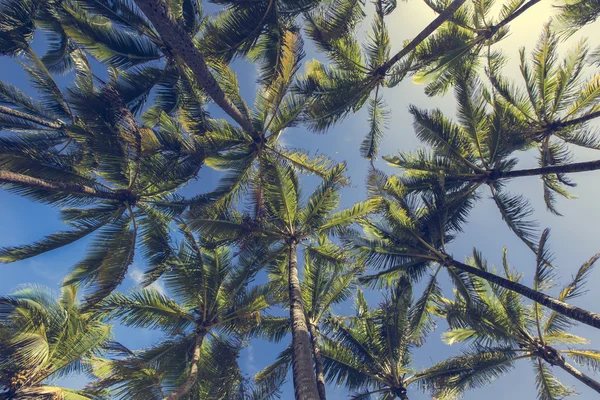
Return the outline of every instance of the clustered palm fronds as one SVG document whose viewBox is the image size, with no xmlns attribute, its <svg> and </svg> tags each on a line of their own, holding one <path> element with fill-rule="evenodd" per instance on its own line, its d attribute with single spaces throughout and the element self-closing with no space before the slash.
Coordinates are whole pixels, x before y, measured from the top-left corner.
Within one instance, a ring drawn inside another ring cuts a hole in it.
<svg viewBox="0 0 600 400">
<path fill-rule="evenodd" d="M 571 198 L 569 174 L 600 169 L 600 161 L 576 162 L 573 148 L 600 149 L 595 121 L 600 115 L 600 53 L 583 40 L 561 56 L 560 41 L 598 18 L 600 2 L 579 0 L 557 4 L 558 15 L 544 27 L 534 51 L 519 50 L 520 83 L 506 77 L 503 68 L 509 58 L 497 46 L 508 34 L 511 23 L 537 5 L 541 0 L 510 0 L 497 9 L 487 0 L 424 0 L 437 16 L 394 55 L 388 27 L 396 0 L 298 0 L 214 1 L 222 8 L 207 14 L 198 0 L 0 0 L 0 55 L 17 59 L 36 94 L 32 96 L 9 82 L 0 80 L 0 187 L 19 196 L 56 207 L 68 228 L 29 244 L 0 248 L 0 263 L 18 262 L 87 239 L 88 250 L 65 277 L 59 297 L 33 284 L 0 298 L 0 399 L 181 399 L 266 400 L 278 398 L 290 370 L 296 400 L 327 400 L 328 383 L 346 387 L 352 399 L 408 399 L 412 390 L 424 391 L 436 399 L 454 399 L 505 374 L 525 358 L 533 363 L 539 400 L 560 399 L 575 393 L 552 373 L 553 366 L 562 369 L 587 388 L 600 393 L 600 384 L 591 373 L 600 370 L 600 351 L 577 347 L 589 342 L 569 329 L 578 322 L 600 330 L 600 315 L 573 305 L 600 254 L 588 259 L 555 298 L 548 293 L 557 278 L 547 230 L 538 233 L 528 198 L 507 191 L 508 180 L 536 176 L 541 178 L 546 209 L 558 216 L 557 196 Z M 451 251 L 483 193 L 489 193 L 506 224 L 536 256 L 533 283 L 527 286 L 503 256 L 501 274 L 489 266 L 477 250 L 463 263 Z M 286 146 L 281 135 L 298 125 L 323 133 L 367 104 L 369 129 L 359 148 L 368 170 L 368 199 L 341 209 L 342 196 L 351 186 L 346 164 Z M 422 148 L 383 158 L 402 173 L 390 176 L 374 168 L 391 111 L 383 96 L 410 75 L 430 97 L 453 90 L 457 106 L 457 122 L 437 110 L 409 107 Z M 274 361 L 251 378 L 238 362 L 244 349 L 256 338 L 287 343 Z M 446 321 L 445 343 L 467 342 L 461 354 L 425 367 L 416 364 L 412 355 L 425 353 L 439 317 Z M 115 340 L 111 323 L 162 332 L 161 338 L 145 349 L 130 349 Z M 233 64 L 239 57 L 256 65 L 258 79 L 253 100 L 244 97 Z M 117 292 L 139 252 L 146 267 L 140 289 Z M 218 183 L 186 198 L 181 191 L 204 184 L 202 167 L 223 172 Z M 60 378 L 84 373 L 89 384 L 78 390 L 61 387 Z M 521 155 L 537 152 L 538 168 L 520 169 Z M 440 282 L 442 269 L 454 287 L 454 299 L 446 298 Z M 305 62 L 305 38 L 322 58 Z M 44 55 L 33 50 L 38 35 L 46 42 Z M 312 189 L 307 194 L 301 173 L 309 175 Z M 371 18 L 365 39 L 359 40 L 361 28 Z M 427 280 L 418 297 L 414 286 Z M 354 297 L 355 313 L 345 312 Z M 165 291 L 150 286 L 159 280 Z"/>
</svg>

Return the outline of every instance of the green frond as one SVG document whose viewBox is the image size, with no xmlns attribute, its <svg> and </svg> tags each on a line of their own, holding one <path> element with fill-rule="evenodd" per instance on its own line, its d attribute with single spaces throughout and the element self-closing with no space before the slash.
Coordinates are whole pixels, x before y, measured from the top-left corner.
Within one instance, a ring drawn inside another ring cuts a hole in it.
<svg viewBox="0 0 600 400">
<path fill-rule="evenodd" d="M 557 400 L 573 394 L 574 392 L 563 384 L 553 375 L 552 375 L 548 366 L 538 358 L 533 361 L 534 367 L 536 374 L 536 384 L 538 391 L 538 400 Z"/>
<path fill-rule="evenodd" d="M 385 109 L 385 103 L 382 97 L 378 93 L 378 87 L 375 93 L 375 98 L 369 99 L 369 104 L 368 108 L 370 129 L 367 135 L 363 140 L 361 144 L 360 151 L 362 156 L 367 159 L 372 160 L 377 156 L 378 148 L 379 144 L 383 138 L 384 133 L 383 130 L 386 126 L 386 120 L 388 119 L 389 111 Z"/>
<path fill-rule="evenodd" d="M 277 158 L 280 158 L 285 161 L 291 163 L 292 166 L 300 172 L 313 174 L 322 177 L 327 176 L 336 165 L 330 158 L 323 154 L 319 154 L 312 157 L 306 152 L 300 149 L 290 149 L 277 146 L 273 146 L 271 150 Z"/>
<path fill-rule="evenodd" d="M 589 344 L 589 340 L 579 336 L 565 332 L 556 330 L 551 332 L 544 334 L 544 341 L 550 345 L 563 344 L 569 345 L 574 344 Z"/>
<path fill-rule="evenodd" d="M 532 249 L 536 248 L 535 242 L 536 238 L 536 223 L 527 219 L 533 212 L 529 203 L 522 195 L 512 195 L 506 192 L 495 192 L 492 196 L 501 214 L 503 219 L 508 226 L 526 245 Z"/>
<path fill-rule="evenodd" d="M 300 211 L 299 219 L 301 222 L 301 229 L 304 231 L 311 231 L 322 224 L 337 207 L 339 203 L 340 195 L 340 190 L 345 180 L 346 164 L 337 164 L 323 179 L 323 180 L 310 196 L 307 201 L 305 206 Z"/>
<path fill-rule="evenodd" d="M 560 12 L 557 17 L 556 26 L 562 34 L 569 36 L 584 26 L 595 21 L 600 14 L 600 2 L 596 0 L 576 0 L 572 1 L 562 1 L 558 3 L 558 5 Z"/>
<path fill-rule="evenodd" d="M 109 222 L 113 217 L 115 209 L 104 207 L 100 208 L 84 210 L 85 216 L 76 221 L 71 221 L 75 228 L 74 230 L 55 233 L 50 235 L 44 239 L 33 244 L 0 249 L 0 262 L 7 263 L 14 262 L 36 256 L 70 244 L 96 231 Z"/>
<path fill-rule="evenodd" d="M 169 298 L 153 289 L 144 289 L 131 292 L 128 296 L 118 293 L 113 293 L 97 305 L 100 312 L 107 315 L 108 317 L 118 319 L 123 325 L 139 328 L 160 329 L 173 335 L 180 333 L 193 324 L 193 316 L 191 315 L 174 300 Z"/>
<path fill-rule="evenodd" d="M 271 387 L 280 385 L 284 381 L 292 362 L 292 349 L 288 347 L 280 353 L 275 362 L 260 371 L 255 375 L 254 379 L 257 384 L 261 386 Z"/>
<path fill-rule="evenodd" d="M 350 208 L 342 210 L 331 215 L 314 231 L 319 232 L 328 232 L 340 234 L 344 232 L 344 228 L 351 224 L 355 223 L 371 214 L 375 213 L 378 209 L 380 205 L 380 201 L 377 199 L 371 199 L 358 203 L 357 203 Z"/>
<path fill-rule="evenodd" d="M 449 158 L 454 160 L 457 164 L 461 163 L 468 167 L 480 172 L 480 168 L 475 165 L 475 161 L 471 151 L 470 142 L 463 136 L 462 132 L 458 126 L 445 118 L 439 109 L 431 112 L 421 110 L 411 105 L 409 110 L 414 118 L 414 127 L 417 137 L 422 141 L 434 147 L 436 152 Z"/>
<path fill-rule="evenodd" d="M 109 19 L 99 15 L 92 15 L 77 7 L 72 8 L 64 7 L 67 17 L 61 20 L 63 29 L 75 41 L 82 46 L 101 62 L 106 63 L 116 68 L 125 68 L 161 59 L 162 55 L 158 47 L 151 39 L 136 32 L 129 31 L 116 24 L 111 23 Z"/>
<path fill-rule="evenodd" d="M 355 27 L 363 20 L 366 15 L 363 9 L 365 3 L 360 0 L 331 0 L 312 12 L 307 22 L 307 33 L 317 44 L 325 47 L 330 43 L 335 41 L 352 33 Z"/>
<path fill-rule="evenodd" d="M 283 224 L 290 229 L 295 225 L 296 216 L 299 210 L 299 198 L 300 198 L 298 178 L 290 166 L 284 165 L 270 165 L 266 167 L 265 178 L 265 197 L 267 208 L 280 219 Z"/>
<path fill-rule="evenodd" d="M 596 350 L 587 350 L 571 349 L 567 350 L 561 351 L 562 354 L 566 354 L 567 356 L 572 358 L 576 363 L 586 367 L 594 371 L 600 371 L 600 352 Z"/>
<path fill-rule="evenodd" d="M 65 284 L 81 284 L 86 285 L 87 289 L 85 300 L 88 305 L 93 305 L 109 295 L 125 278 L 128 267 L 133 261 L 137 236 L 137 230 L 135 226 L 131 227 L 132 222 L 130 216 L 122 215 L 112 222 L 102 227 L 96 234 L 87 251 L 85 258 L 76 264 L 66 279 Z"/>
<path fill-rule="evenodd" d="M 510 371 L 513 367 L 513 363 L 516 355 L 506 348 L 492 348 L 487 351 L 473 352 L 468 352 L 460 356 L 448 359 L 418 373 L 414 378 L 421 386 L 434 392 L 434 399 L 451 399 L 460 397 L 466 390 L 484 386 Z"/>
<path fill-rule="evenodd" d="M 442 296 L 442 291 L 438 284 L 436 275 L 433 275 L 429 281 L 422 294 L 410 309 L 409 321 L 409 325 L 411 340 L 415 345 L 420 346 L 424 345 L 425 337 L 435 329 L 435 323 L 431 314 L 432 309 Z"/>
<path fill-rule="evenodd" d="M 34 19 L 40 5 L 35 1 L 29 0 L 25 1 L 11 0 L 2 2 L 0 10 L 0 55 L 14 56 L 20 53 L 28 47 L 28 43 L 33 39 L 35 31 Z"/>
<path fill-rule="evenodd" d="M 600 258 L 600 253 L 593 256 L 580 267 L 570 283 L 562 289 L 558 297 L 559 301 L 565 301 L 580 296 L 586 292 L 586 291 L 583 287 L 589 274 L 590 274 L 594 265 Z M 558 312 L 552 312 L 546 322 L 544 328 L 545 332 L 549 332 L 562 331 L 572 325 L 573 321 Z"/>
<path fill-rule="evenodd" d="M 537 247 L 536 258 L 536 270 L 535 270 L 533 286 L 535 290 L 540 291 L 546 290 L 552 287 L 555 276 L 552 265 L 552 255 L 549 251 L 547 242 L 549 237 L 550 229 L 545 229 L 541 234 L 539 243 Z"/>
</svg>

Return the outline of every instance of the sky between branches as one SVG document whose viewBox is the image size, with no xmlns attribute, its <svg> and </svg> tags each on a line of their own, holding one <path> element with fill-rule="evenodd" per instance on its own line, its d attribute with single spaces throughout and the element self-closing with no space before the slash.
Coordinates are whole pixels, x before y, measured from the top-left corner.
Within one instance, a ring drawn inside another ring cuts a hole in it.
<svg viewBox="0 0 600 400">
<path fill-rule="evenodd" d="M 530 200 L 541 228 L 551 228 L 551 243 L 560 277 L 566 282 L 584 261 L 600 250 L 600 242 L 595 223 L 600 222 L 600 208 L 597 201 L 600 194 L 596 172 L 571 175 L 578 186 L 571 191 L 580 197 L 574 200 L 558 199 L 558 209 L 564 216 L 558 217 L 547 212 L 543 201 L 541 180 L 535 177 L 519 179 L 508 184 L 509 191 L 522 194 Z M 359 156 L 359 145 L 368 129 L 366 106 L 359 113 L 352 115 L 323 135 L 316 135 L 301 127 L 286 131 L 283 137 L 285 145 L 324 153 L 338 161 L 346 161 L 352 186 L 344 190 L 341 207 L 346 207 L 367 197 L 364 184 L 369 162 Z M 507 246 L 510 264 L 524 275 L 524 282 L 530 285 L 535 265 L 533 253 L 504 225 L 492 202 L 484 198 L 472 211 L 464 232 L 451 244 L 449 251 L 459 260 L 471 254 L 473 247 L 478 248 L 490 262 L 499 265 L 503 247 Z M 455 102 L 451 92 L 443 97 L 428 98 L 423 92 L 423 87 L 406 80 L 394 88 L 383 92 L 391 113 L 385 137 L 380 147 L 380 155 L 394 155 L 398 150 L 411 151 L 420 145 L 412 130 L 412 119 L 407 112 L 409 103 L 427 109 L 440 108 L 449 116 L 454 116 Z M 29 243 L 64 227 L 54 209 L 0 190 L 0 247 Z M 58 290 L 64 276 L 75 262 L 83 257 L 88 240 L 81 240 L 76 243 L 32 259 L 0 266 L 0 294 L 8 294 L 21 284 L 34 283 Z M 518 47 L 525 46 L 529 51 L 533 48 L 544 24 L 553 13 L 551 0 L 543 0 L 510 24 L 511 34 L 496 46 L 503 48 L 510 59 L 504 75 L 520 83 L 518 68 Z M 493 385 L 466 392 L 466 400 L 534 399 L 536 394 L 533 372 L 527 361 L 521 361 L 511 373 L 497 380 Z M 419 0 L 400 3 L 388 20 L 388 25 L 393 52 L 398 50 L 404 40 L 410 39 L 434 18 L 435 14 Z M 241 368 L 251 376 L 271 363 L 288 342 L 285 338 L 280 345 L 253 339 L 240 358 Z M 446 325 L 440 320 L 437 330 L 430 335 L 427 344 L 414 352 L 414 368 L 423 368 L 459 352 L 459 345 L 449 346 L 439 340 Z M 140 349 L 160 339 L 159 332 L 115 326 L 116 339 L 132 349 Z M 242 93 L 249 104 L 253 101 L 257 86 L 254 66 L 242 61 L 236 61 L 233 66 L 239 77 Z M 573 301 L 575 305 L 598 312 L 600 305 L 600 270 L 596 270 L 589 280 L 589 293 Z M 31 93 L 19 64 L 3 56 L 0 60 L 0 71 L 3 79 Z M 220 175 L 204 167 L 198 180 L 191 183 L 182 191 L 183 195 L 203 193 L 214 187 Z M 587 37 L 592 48 L 600 45 L 600 21 L 588 26 L 560 45 L 561 54 L 582 37 Z M 579 400 L 596 399 L 595 393 L 556 368 L 552 373 L 580 393 Z M 119 289 L 125 292 L 139 283 L 144 266 L 140 257 L 136 257 L 125 282 Z M 600 348 L 600 335 L 597 330 L 586 326 L 575 328 L 575 333 L 592 340 L 591 348 Z M 576 161 L 599 159 L 600 153 L 589 150 L 575 149 Z M 330 400 L 347 399 L 346 389 L 329 386 L 328 396 Z M 533 167 L 537 163 L 533 154 L 523 153 L 520 158 L 522 167 Z M 64 384 L 71 387 L 79 387 L 86 383 L 85 377 L 69 377 Z M 307 39 L 305 62 L 313 58 L 321 59 Z M 290 375 L 284 389 L 282 399 L 294 398 Z M 368 292 L 366 296 L 373 307 L 382 299 L 380 293 Z M 386 166 L 384 160 L 375 160 L 375 166 L 389 173 L 400 172 Z M 350 302 L 335 309 L 338 314 L 353 313 Z M 44 42 L 43 38 L 33 41 L 33 49 L 43 54 Z M 412 390 L 410 400 L 422 400 L 430 397 Z M 450 283 L 442 280 L 445 296 L 452 296 Z M 303 193 L 309 193 L 315 178 L 303 178 L 309 187 Z M 69 84 L 69 76 L 59 79 L 60 84 Z M 154 287 L 164 291 L 159 281 Z M 371 21 L 367 16 L 365 30 Z M 224 115 L 216 111 L 216 118 Z"/>
</svg>

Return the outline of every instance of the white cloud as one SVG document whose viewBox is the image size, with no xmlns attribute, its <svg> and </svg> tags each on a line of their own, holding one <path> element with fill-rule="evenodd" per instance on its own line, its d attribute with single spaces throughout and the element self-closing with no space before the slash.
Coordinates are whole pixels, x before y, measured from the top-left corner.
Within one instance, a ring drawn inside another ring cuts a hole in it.
<svg viewBox="0 0 600 400">
<path fill-rule="evenodd" d="M 140 287 L 143 279 L 144 273 L 142 269 L 134 265 L 129 268 L 128 276 L 134 281 L 136 286 Z M 159 280 L 157 280 L 147 287 L 158 291 L 161 295 L 166 295 L 166 290 L 163 283 Z"/>
</svg>

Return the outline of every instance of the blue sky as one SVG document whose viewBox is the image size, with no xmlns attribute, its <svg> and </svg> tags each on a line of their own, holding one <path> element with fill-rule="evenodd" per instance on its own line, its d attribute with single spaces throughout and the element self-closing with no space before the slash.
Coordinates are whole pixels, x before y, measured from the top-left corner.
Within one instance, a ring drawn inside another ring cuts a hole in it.
<svg viewBox="0 0 600 400">
<path fill-rule="evenodd" d="M 600 219 L 597 179 L 594 172 L 572 175 L 578 186 L 572 191 L 580 197 L 572 200 L 559 199 L 558 207 L 564 216 L 557 217 L 545 211 L 540 180 L 534 177 L 515 180 L 507 186 L 512 193 L 521 193 L 530 199 L 541 228 L 551 228 L 551 241 L 562 282 L 566 282 L 582 263 L 600 250 L 596 224 Z M 341 206 L 345 207 L 365 198 L 364 181 L 369 162 L 359 157 L 359 145 L 368 128 L 364 109 L 322 135 L 315 135 L 302 128 L 290 129 L 282 138 L 286 145 L 325 153 L 334 159 L 347 162 L 353 185 L 345 190 Z M 524 274 L 524 282 L 530 285 L 535 263 L 533 255 L 505 226 L 491 201 L 485 197 L 474 209 L 464 233 L 451 245 L 451 251 L 458 260 L 468 256 L 474 247 L 482 251 L 489 261 L 499 264 L 503 247 L 507 247 L 511 265 Z M 453 116 L 455 105 L 452 95 L 431 99 L 423 94 L 423 87 L 406 80 L 395 88 L 386 90 L 384 96 L 392 111 L 380 152 L 384 155 L 416 148 L 419 144 L 412 130 L 412 121 L 407 111 L 409 103 L 427 109 L 438 108 Z M 0 191 L 0 247 L 29 243 L 48 234 L 64 228 L 55 209 Z M 0 266 L 0 294 L 7 294 L 23 283 L 38 283 L 58 290 L 63 277 L 70 267 L 83 256 L 87 244 L 85 240 L 30 260 Z M 524 46 L 531 50 L 551 12 L 550 1 L 544 0 L 511 25 L 511 35 L 501 43 L 511 60 L 506 69 L 507 75 L 517 79 L 517 47 Z M 465 399 L 534 399 L 536 394 L 533 373 L 527 361 L 522 361 L 511 373 L 497 380 L 493 385 L 466 393 Z M 388 22 L 393 45 L 397 50 L 403 41 L 413 36 L 435 16 L 421 3 L 413 0 L 408 3 L 400 3 Z M 249 375 L 269 365 L 287 342 L 277 345 L 254 339 L 241 357 L 240 364 Z M 459 345 L 449 346 L 438 340 L 445 324 L 440 321 L 438 330 L 431 335 L 426 345 L 414 352 L 414 368 L 424 368 L 459 351 Z M 117 340 L 134 349 L 150 345 L 160 338 L 160 333 L 146 330 L 135 330 L 117 326 L 115 330 Z M 0 78 L 30 92 L 20 67 L 12 59 L 0 58 Z M 256 88 L 254 66 L 237 61 L 235 65 L 246 101 L 252 103 Z M 600 294 L 595 283 L 600 281 L 600 269 L 592 274 L 587 295 L 572 301 L 578 306 L 599 312 Z M 184 189 L 184 195 L 203 193 L 215 184 L 218 175 L 206 168 L 197 180 Z M 563 51 L 581 37 L 589 37 L 593 48 L 600 43 L 597 33 L 600 21 L 585 28 L 561 47 Z M 555 374 L 565 383 L 580 393 L 579 399 L 597 399 L 593 392 L 556 369 Z M 121 290 L 126 291 L 137 284 L 144 267 L 143 261 L 137 257 Z M 592 340 L 591 348 L 600 347 L 600 334 L 590 327 L 576 327 L 575 332 Z M 330 386 L 328 395 L 330 399 L 347 399 L 345 389 Z M 591 151 L 575 151 L 577 161 L 600 158 Z M 524 153 L 521 162 L 522 167 L 533 166 L 536 162 L 532 154 Z M 284 390 L 283 399 L 293 398 L 290 376 Z M 428 399 L 427 395 L 414 390 L 410 395 L 411 400 Z M 374 165 L 390 173 L 397 172 L 377 160 Z M 377 293 L 368 293 L 371 304 L 376 305 L 380 298 Z M 83 378 L 77 377 L 68 380 L 74 387 L 82 384 Z M 340 314 L 351 312 L 347 304 L 334 311 Z M 307 42 L 307 61 L 316 56 Z M 445 281 L 443 287 L 446 295 L 451 297 L 451 286 Z M 43 50 L 43 41 L 38 39 L 34 43 L 37 50 Z M 69 82 L 66 76 L 60 82 Z"/>
</svg>

